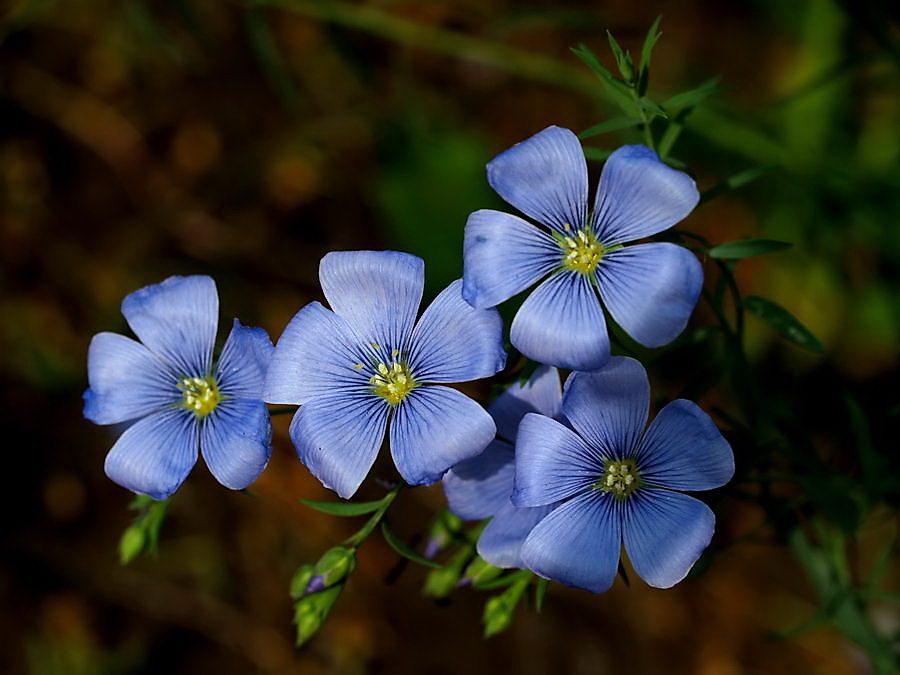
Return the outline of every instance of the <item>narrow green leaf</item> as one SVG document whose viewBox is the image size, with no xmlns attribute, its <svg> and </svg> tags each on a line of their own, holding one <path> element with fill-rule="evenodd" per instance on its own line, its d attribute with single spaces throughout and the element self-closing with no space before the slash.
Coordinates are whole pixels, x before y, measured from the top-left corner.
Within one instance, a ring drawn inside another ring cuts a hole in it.
<svg viewBox="0 0 900 675">
<path fill-rule="evenodd" d="M 717 245 L 709 250 L 709 255 L 714 258 L 723 259 L 739 259 L 762 255 L 783 250 L 791 247 L 793 243 L 774 240 L 755 238 L 756 239 L 738 240 Z"/>
<path fill-rule="evenodd" d="M 662 103 L 662 107 L 670 112 L 684 108 L 694 108 L 707 97 L 719 91 L 718 83 L 720 78 L 716 76 L 709 79 L 692 89 L 682 92 L 671 97 Z"/>
<path fill-rule="evenodd" d="M 537 580 L 535 587 L 535 609 L 539 614 L 542 610 L 547 591 L 550 583 L 548 579 L 541 578 Z"/>
<path fill-rule="evenodd" d="M 606 32 L 609 43 L 615 58 L 620 72 L 623 78 L 627 82 L 631 82 L 634 74 L 633 64 L 630 55 L 622 49 L 610 31 L 608 29 Z"/>
<path fill-rule="evenodd" d="M 665 110 L 661 106 L 645 96 L 639 99 L 638 102 L 641 108 L 653 114 L 661 117 L 667 119 L 669 116 Z"/>
<path fill-rule="evenodd" d="M 349 517 L 362 515 L 374 512 L 382 505 L 383 500 L 364 502 L 344 502 L 322 501 L 306 499 L 301 499 L 300 502 L 309 507 L 321 512 L 331 515 L 345 517 Z"/>
<path fill-rule="evenodd" d="M 578 137 L 583 140 L 594 136 L 617 131 L 637 126 L 643 122 L 640 119 L 627 116 L 619 116 L 593 126 L 586 130 L 578 134 Z"/>
<path fill-rule="evenodd" d="M 639 67 L 641 71 L 648 69 L 651 61 L 651 54 L 653 49 L 661 34 L 658 29 L 663 15 L 658 15 L 649 29 L 644 41 L 641 52 L 641 57 Z"/>
<path fill-rule="evenodd" d="M 590 49 L 583 44 L 571 49 L 573 53 L 581 59 L 600 79 L 610 100 L 620 107 L 627 115 L 634 116 L 637 111 L 628 85 L 614 77 L 600 62 Z"/>
<path fill-rule="evenodd" d="M 612 150 L 593 147 L 584 147 L 583 150 L 587 160 L 604 161 L 612 154 Z"/>
<path fill-rule="evenodd" d="M 260 7 L 251 7 L 246 12 L 246 26 L 251 49 L 258 63 L 270 85 L 288 108 L 295 109 L 299 102 L 299 96 L 291 73 L 280 53 L 275 39 L 270 30 L 264 9 Z"/>
<path fill-rule="evenodd" d="M 744 306 L 765 321 L 772 328 L 788 340 L 798 346 L 817 353 L 823 352 L 824 348 L 820 341 L 797 319 L 787 310 L 774 302 L 758 296 L 749 296 L 744 299 Z"/>
<path fill-rule="evenodd" d="M 425 558 L 404 542 L 389 526 L 386 521 L 381 523 L 382 534 L 387 542 L 397 553 L 406 558 L 421 565 L 434 569 L 439 569 L 443 566 L 433 561 Z"/>
<path fill-rule="evenodd" d="M 728 191 L 737 189 L 755 180 L 775 168 L 777 165 L 763 165 L 765 166 L 754 167 L 737 173 L 718 184 L 708 189 L 701 194 L 700 203 L 704 203 Z"/>
<path fill-rule="evenodd" d="M 660 157 L 666 159 L 673 146 L 683 129 L 683 124 L 678 118 L 670 119 L 670 120 L 660 140 L 657 145 L 657 150 Z"/>
</svg>

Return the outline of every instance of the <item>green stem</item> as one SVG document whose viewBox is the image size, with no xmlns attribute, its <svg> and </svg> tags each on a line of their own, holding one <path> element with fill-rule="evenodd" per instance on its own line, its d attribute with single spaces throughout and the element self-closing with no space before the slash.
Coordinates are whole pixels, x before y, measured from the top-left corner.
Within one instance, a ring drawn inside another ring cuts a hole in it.
<svg viewBox="0 0 900 675">
<path fill-rule="evenodd" d="M 355 549 L 359 547 L 376 528 L 380 523 L 392 503 L 403 486 L 403 483 L 399 483 L 393 487 L 381 501 L 380 505 L 363 527 L 357 532 L 345 541 L 345 546 Z"/>
</svg>

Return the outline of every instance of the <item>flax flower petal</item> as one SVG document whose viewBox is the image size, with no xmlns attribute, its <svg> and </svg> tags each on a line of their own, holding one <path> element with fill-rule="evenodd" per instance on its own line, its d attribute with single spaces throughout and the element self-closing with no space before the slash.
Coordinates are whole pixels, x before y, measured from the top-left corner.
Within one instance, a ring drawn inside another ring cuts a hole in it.
<svg viewBox="0 0 900 675">
<path fill-rule="evenodd" d="M 482 452 L 494 437 L 496 428 L 490 416 L 480 405 L 457 390 L 441 386 L 424 386 L 412 390 L 404 401 L 395 409 L 390 431 L 391 452 L 397 468 L 406 482 L 412 485 L 429 484 L 439 480 L 449 468 Z"/>
<path fill-rule="evenodd" d="M 506 360 L 506 354 L 503 348 L 503 325 L 499 313 L 493 309 L 476 309 L 461 297 L 462 281 L 456 280 L 437 296 L 425 311 L 413 331 L 409 349 L 409 365 L 417 381 L 436 383 L 462 382 L 491 376 L 503 368 Z"/>
<path fill-rule="evenodd" d="M 195 416 L 186 410 L 174 408 L 153 413 L 136 422 L 123 432 L 105 459 L 105 472 L 111 480 L 134 492 L 148 495 L 158 500 L 165 499 L 177 490 L 196 462 L 198 451 L 198 424 Z"/>
<path fill-rule="evenodd" d="M 333 490 L 346 499 L 353 495 L 368 473 L 376 458 L 384 436 L 389 407 L 384 401 L 369 394 L 356 395 L 352 394 L 335 393 L 315 398 L 302 406 L 295 415 L 290 426 L 290 435 L 301 460 L 325 487 Z"/>
<path fill-rule="evenodd" d="M 646 423 L 649 409 L 650 387 L 646 372 L 639 362 L 627 357 L 614 357 L 601 369 L 591 373 L 573 373 L 567 380 L 563 396 L 562 411 L 573 428 L 591 445 L 599 450 L 608 458 L 623 458 L 631 455 L 640 439 Z"/>
<path fill-rule="evenodd" d="M 698 300 L 703 284 L 703 270 L 696 256 L 685 248 L 669 243 L 650 243 L 621 248 L 605 254 L 595 273 L 601 298 L 615 321 L 636 341 L 647 347 L 657 347 L 668 343 L 683 331 Z"/>
<path fill-rule="evenodd" d="M 493 210 L 479 210 L 470 215 L 466 224 L 464 242 L 463 285 L 462 294 L 466 301 L 476 307 L 493 307 L 532 285 L 559 266 L 562 256 L 561 248 L 553 238 L 533 225 L 516 216 Z"/>
<path fill-rule="evenodd" d="M 96 424 L 111 424 L 133 420 L 177 402 L 182 394 L 177 388 L 178 374 L 143 345 L 122 335 L 105 332 L 93 336 L 88 352 L 88 378 L 90 387 L 84 394 L 85 403 L 84 416 Z"/>
<path fill-rule="evenodd" d="M 217 329 L 219 302 L 215 283 L 211 277 L 198 275 L 185 277 L 173 276 L 160 283 L 145 287 L 126 296 L 122 303 L 121 310 L 131 328 L 149 350 L 169 363 L 184 376 L 201 377 L 210 374 L 212 355 Z"/>
<path fill-rule="evenodd" d="M 201 425 L 200 442 L 201 452 L 211 472 L 221 484 L 232 489 L 243 489 L 253 483 L 266 466 L 271 453 L 271 439 L 272 431 L 269 413 L 264 403 L 258 400 L 242 398 L 223 400 L 209 416 L 204 419 Z"/>
<path fill-rule="evenodd" d="M 587 208 L 587 165 L 581 145 L 574 133 L 567 129 L 551 126 L 500 154 L 487 165 L 488 183 L 503 199 L 523 213 L 548 226 L 563 233 L 567 224 L 573 228 L 580 228 L 585 220 Z"/>
<path fill-rule="evenodd" d="M 592 216 L 593 229 L 602 243 L 607 246 L 632 241 L 653 235 L 670 227 L 687 216 L 699 202 L 699 194 L 692 178 L 685 173 L 671 168 L 660 161 L 657 154 L 644 145 L 627 145 L 621 147 L 610 155 L 603 167 Z"/>
<path fill-rule="evenodd" d="M 576 370 L 593 370 L 602 366 L 609 357 L 610 347 L 605 322 L 599 301 L 587 277 L 578 272 L 557 272 L 537 287 L 521 306 L 515 317 L 510 330 L 510 340 L 517 349 L 530 358 L 541 363 Z"/>
<path fill-rule="evenodd" d="M 702 502 L 682 493 L 665 490 L 641 488 L 630 496 L 623 509 L 623 531 L 625 547 L 632 565 L 639 576 L 652 586 L 659 588 L 669 588 L 683 579 L 709 543 L 713 534 L 715 522 L 714 513 Z"/>
<path fill-rule="evenodd" d="M 395 251 L 343 251 L 329 253 L 322 258 L 319 269 L 320 282 L 331 309 L 349 324 L 362 343 L 378 345 L 375 349 L 382 352 L 382 362 L 387 359 L 392 349 L 403 349 L 412 330 L 421 300 L 424 286 L 424 261 L 417 256 Z"/>
<path fill-rule="evenodd" d="M 731 479 L 735 468 L 733 454 L 730 446 L 710 417 L 692 402 L 680 399 L 667 404 L 659 413 L 651 424 L 643 438 L 638 453 L 638 463 L 643 481 L 662 487 L 681 490 L 705 490 L 720 487 Z"/>
<path fill-rule="evenodd" d="M 600 593 L 609 589 L 615 579 L 621 548 L 621 528 L 618 503 L 606 494 L 590 490 L 561 505 L 537 524 L 525 540 L 520 553 L 525 566 L 541 576 L 568 585 Z"/>
</svg>

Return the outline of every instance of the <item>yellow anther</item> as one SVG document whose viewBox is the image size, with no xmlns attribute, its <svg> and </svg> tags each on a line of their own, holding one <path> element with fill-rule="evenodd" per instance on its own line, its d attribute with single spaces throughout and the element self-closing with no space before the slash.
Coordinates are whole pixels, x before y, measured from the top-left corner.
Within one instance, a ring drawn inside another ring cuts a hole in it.
<svg viewBox="0 0 900 675">
<path fill-rule="evenodd" d="M 597 489 L 611 493 L 615 498 L 624 499 L 641 485 L 640 475 L 634 460 L 628 459 L 618 461 L 612 460 L 607 462 L 603 477 L 592 486 Z"/>
<path fill-rule="evenodd" d="M 189 410 L 199 417 L 204 417 L 208 415 L 218 406 L 222 398 L 216 382 L 212 376 L 202 378 L 196 377 L 184 378 L 176 385 L 183 393 L 180 405 Z"/>
<path fill-rule="evenodd" d="M 390 405 L 394 406 L 400 403 L 416 385 L 414 380 L 407 366 L 403 362 L 394 361 L 389 366 L 380 362 L 376 367 L 376 374 L 371 377 L 369 381 L 373 386 L 373 392 L 387 401 Z"/>
<path fill-rule="evenodd" d="M 577 240 L 570 236 L 564 236 L 559 239 L 563 254 L 562 266 L 566 269 L 574 270 L 585 274 L 590 274 L 595 270 L 605 251 L 604 247 L 598 242 L 594 234 L 590 231 L 578 230 L 577 235 Z"/>
<path fill-rule="evenodd" d="M 355 369 L 359 370 L 364 368 L 365 367 L 364 364 L 360 363 L 356 363 L 354 366 Z"/>
</svg>

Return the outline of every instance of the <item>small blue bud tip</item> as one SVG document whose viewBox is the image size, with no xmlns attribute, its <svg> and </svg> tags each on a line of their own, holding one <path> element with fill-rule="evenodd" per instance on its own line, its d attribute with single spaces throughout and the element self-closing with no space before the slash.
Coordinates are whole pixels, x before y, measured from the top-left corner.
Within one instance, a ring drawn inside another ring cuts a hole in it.
<svg viewBox="0 0 900 675">
<path fill-rule="evenodd" d="M 321 591 L 325 588 L 325 580 L 324 576 L 320 575 L 314 575 L 307 584 L 305 591 L 307 595 Z"/>
</svg>

